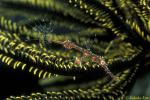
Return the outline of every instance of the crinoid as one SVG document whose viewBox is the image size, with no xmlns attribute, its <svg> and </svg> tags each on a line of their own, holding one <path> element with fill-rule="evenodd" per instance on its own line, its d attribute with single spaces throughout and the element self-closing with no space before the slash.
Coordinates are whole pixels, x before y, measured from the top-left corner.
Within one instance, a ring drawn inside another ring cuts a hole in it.
<svg viewBox="0 0 150 100">
<path fill-rule="evenodd" d="M 89 99 L 112 100 L 119 100 L 130 99 L 129 94 L 139 76 L 149 71 L 150 47 L 150 0 L 0 0 L 0 59 L 1 63 L 0 72 L 0 80 L 5 83 L 1 85 L 7 91 L 0 95 L 1 99 L 12 100 L 35 100 L 74 99 Z M 1 93 L 3 91 L 0 87 Z M 14 82 L 17 85 L 13 85 Z"/>
</svg>

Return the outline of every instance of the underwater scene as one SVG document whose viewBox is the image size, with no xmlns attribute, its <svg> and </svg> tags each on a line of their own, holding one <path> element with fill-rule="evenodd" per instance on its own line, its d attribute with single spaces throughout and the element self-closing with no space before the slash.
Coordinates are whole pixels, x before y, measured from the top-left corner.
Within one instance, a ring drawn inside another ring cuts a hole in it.
<svg viewBox="0 0 150 100">
<path fill-rule="evenodd" d="M 102 100 L 150 100 L 150 0 L 0 0 L 0 100 L 89 100 L 93 99 Z"/>
</svg>

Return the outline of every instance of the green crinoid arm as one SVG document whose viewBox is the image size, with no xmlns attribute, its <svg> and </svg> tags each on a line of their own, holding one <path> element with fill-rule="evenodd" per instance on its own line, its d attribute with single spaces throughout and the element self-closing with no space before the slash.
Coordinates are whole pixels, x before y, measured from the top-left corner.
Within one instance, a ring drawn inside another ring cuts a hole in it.
<svg viewBox="0 0 150 100">
<path fill-rule="evenodd" d="M 126 89 L 127 86 L 130 85 L 130 84 L 134 78 L 136 73 L 137 73 L 138 69 L 138 67 L 136 66 L 131 70 L 128 69 L 116 75 L 117 79 L 115 80 L 113 80 L 106 84 L 102 87 L 100 86 L 104 83 L 103 82 L 102 80 L 97 80 L 97 81 L 94 86 L 93 86 L 90 88 L 83 88 L 65 90 L 57 92 L 50 91 L 42 94 L 43 93 L 33 93 L 29 96 L 21 95 L 23 96 L 17 97 L 11 96 L 8 98 L 7 99 L 25 99 L 56 99 L 89 99 L 93 98 L 106 99 L 115 99 L 115 97 L 122 98 L 124 94 L 123 94 Z M 128 81 L 125 80 L 128 79 Z"/>
</svg>

